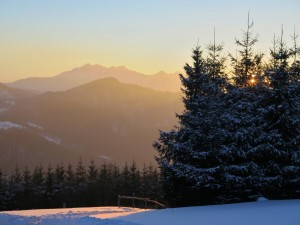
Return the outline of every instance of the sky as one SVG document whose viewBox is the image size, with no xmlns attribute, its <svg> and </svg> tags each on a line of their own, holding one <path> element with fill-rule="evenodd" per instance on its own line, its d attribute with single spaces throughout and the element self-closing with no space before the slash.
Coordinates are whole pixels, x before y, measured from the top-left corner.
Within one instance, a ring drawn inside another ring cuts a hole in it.
<svg viewBox="0 0 300 225">
<path fill-rule="evenodd" d="M 203 48 L 213 40 L 213 29 L 216 28 L 216 42 L 224 42 L 224 55 L 236 52 L 235 38 L 242 38 L 242 30 L 246 30 L 248 10 L 254 22 L 253 32 L 259 34 L 259 41 L 254 49 L 268 54 L 274 34 L 280 34 L 282 24 L 284 28 L 284 37 L 287 42 L 291 43 L 290 35 L 295 31 L 300 34 L 300 0 L 294 0 L 194 0 L 53 0 L 0 0 L 0 82 L 9 82 L 28 77 L 53 76 L 62 72 L 88 63 L 106 66 L 125 66 L 130 69 L 146 74 L 153 74 L 161 70 L 171 73 L 182 70 L 185 63 L 190 61 L 191 50 L 198 42 Z"/>
</svg>

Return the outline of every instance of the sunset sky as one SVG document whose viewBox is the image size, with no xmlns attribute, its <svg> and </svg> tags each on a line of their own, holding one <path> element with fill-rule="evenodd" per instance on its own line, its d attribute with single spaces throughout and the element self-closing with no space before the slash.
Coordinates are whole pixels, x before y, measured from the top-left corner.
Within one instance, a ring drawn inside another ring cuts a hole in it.
<svg viewBox="0 0 300 225">
<path fill-rule="evenodd" d="M 235 51 L 234 37 L 242 38 L 242 30 L 246 28 L 248 10 L 255 24 L 253 30 L 260 35 L 256 49 L 268 53 L 274 33 L 279 34 L 282 23 L 284 27 L 284 37 L 290 44 L 290 36 L 296 27 L 296 33 L 300 33 L 300 0 L 254 0 L 250 1 L 232 0 L 92 0 L 0 0 L 0 82 L 8 82 L 31 76 L 52 76 L 64 71 L 87 63 L 114 66 L 124 65 L 129 68 L 147 74 L 152 74 L 162 70 L 169 72 L 181 71 L 184 63 L 189 61 L 191 50 L 199 40 L 200 45 L 204 46 L 213 40 L 213 27 L 216 27 L 216 41 L 225 43 L 225 49 L 224 54 Z"/>
</svg>

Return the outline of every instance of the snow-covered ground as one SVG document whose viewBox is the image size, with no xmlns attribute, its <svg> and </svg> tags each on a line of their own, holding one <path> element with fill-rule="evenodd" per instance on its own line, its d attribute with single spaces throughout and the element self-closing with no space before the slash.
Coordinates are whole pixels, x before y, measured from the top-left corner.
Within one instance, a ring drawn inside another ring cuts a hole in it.
<svg viewBox="0 0 300 225">
<path fill-rule="evenodd" d="M 30 127 L 35 128 L 39 130 L 43 130 L 44 128 L 41 126 L 35 123 L 31 122 L 27 122 L 27 123 Z"/>
<path fill-rule="evenodd" d="M 231 204 L 225 205 L 192 207 L 156 210 L 148 210 L 128 208 L 108 207 L 84 208 L 40 210 L 14 211 L 6 212 L 0 212 L 0 225 L 78 225 L 300 225 L 300 200 L 285 200 L 283 201 L 261 201 L 249 203 Z"/>
<path fill-rule="evenodd" d="M 9 121 L 0 121 L 0 130 L 6 130 L 15 128 L 20 129 L 21 129 L 23 128 L 24 127 L 19 124 L 14 123 Z"/>
<path fill-rule="evenodd" d="M 60 141 L 62 140 L 56 137 L 52 137 L 45 135 L 44 138 L 48 141 L 53 143 L 57 145 L 60 145 L 62 141 Z"/>
</svg>

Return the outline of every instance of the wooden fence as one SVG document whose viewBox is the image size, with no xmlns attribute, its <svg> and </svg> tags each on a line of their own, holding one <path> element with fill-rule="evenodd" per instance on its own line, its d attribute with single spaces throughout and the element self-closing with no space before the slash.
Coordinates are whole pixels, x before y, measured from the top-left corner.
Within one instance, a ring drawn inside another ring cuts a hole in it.
<svg viewBox="0 0 300 225">
<path fill-rule="evenodd" d="M 155 204 L 154 205 L 156 209 L 159 208 L 165 208 L 165 205 L 157 201 L 152 200 L 148 198 L 143 198 L 132 196 L 120 196 L 119 194 L 118 199 L 118 207 L 121 207 L 121 200 L 124 199 L 131 200 L 132 204 L 132 207 L 135 208 L 135 205 L 136 201 L 143 201 L 144 203 L 144 207 L 145 209 L 150 208 L 148 204 L 149 203 Z"/>
</svg>

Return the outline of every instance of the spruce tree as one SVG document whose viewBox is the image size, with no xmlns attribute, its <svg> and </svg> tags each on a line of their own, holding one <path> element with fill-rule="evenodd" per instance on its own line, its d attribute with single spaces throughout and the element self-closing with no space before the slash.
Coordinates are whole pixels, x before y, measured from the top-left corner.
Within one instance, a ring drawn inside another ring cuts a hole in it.
<svg viewBox="0 0 300 225">
<path fill-rule="evenodd" d="M 257 141 L 257 146 L 254 150 L 253 159 L 259 166 L 261 174 L 261 194 L 271 198 L 299 198 L 300 184 L 300 152 L 299 148 L 300 144 L 300 122 L 299 117 L 300 113 L 299 100 L 300 89 L 299 82 L 291 77 L 288 61 L 291 55 L 283 39 L 283 29 L 281 35 L 277 43 L 276 51 L 272 51 L 271 55 L 274 61 L 276 61 L 276 66 L 267 74 L 270 78 L 270 86 L 262 102 L 260 110 L 258 110 L 261 121 L 261 132 Z"/>
<path fill-rule="evenodd" d="M 214 34 L 213 43 L 210 43 L 207 47 L 207 53 L 208 55 L 205 61 L 206 71 L 206 73 L 210 75 L 211 80 L 219 82 L 224 82 L 227 78 L 226 74 L 225 73 L 225 65 L 226 59 L 223 55 L 222 57 L 222 52 L 224 48 L 224 44 L 217 44 L 215 38 L 216 40 L 215 33 L 215 27 L 214 30 Z"/>
<path fill-rule="evenodd" d="M 40 165 L 35 167 L 32 175 L 32 179 L 33 191 L 35 194 L 35 198 L 32 199 L 33 203 L 34 206 L 35 204 L 35 207 L 39 208 L 43 207 L 42 203 L 43 195 L 45 191 L 44 185 L 45 179 L 45 175 L 44 168 Z"/>
<path fill-rule="evenodd" d="M 53 207 L 54 195 L 54 178 L 53 169 L 51 165 L 49 165 L 47 169 L 47 171 L 45 177 L 45 191 L 44 196 L 45 200 L 44 205 L 45 203 L 45 207 L 50 208 L 48 207 Z"/>
<path fill-rule="evenodd" d="M 226 184 L 222 191 L 223 196 L 220 196 L 220 202 L 238 202 L 254 200 L 258 197 L 255 186 L 260 175 L 256 162 L 248 157 L 256 146 L 256 140 L 260 134 L 260 128 L 261 121 L 258 115 L 257 109 L 259 108 L 265 92 L 266 88 L 259 83 L 254 85 L 245 87 L 237 87 L 235 86 L 228 88 L 226 96 L 224 98 L 224 112 L 220 118 L 222 126 L 225 131 L 225 136 L 223 144 L 223 150 L 220 157 L 224 163 L 224 169 L 222 178 L 224 183 Z"/>
<path fill-rule="evenodd" d="M 29 167 L 25 167 L 23 171 L 22 179 L 22 183 L 23 187 L 22 197 L 20 200 L 22 204 L 22 209 L 28 209 L 32 208 L 32 203 L 31 198 L 33 197 L 32 188 L 32 177 L 30 172 L 28 168 Z"/>
<path fill-rule="evenodd" d="M 8 209 L 7 207 L 9 199 L 8 192 L 8 185 L 7 178 L 4 172 L 0 169 L 0 210 L 3 211 Z"/>
<path fill-rule="evenodd" d="M 250 24 L 250 11 L 248 14 L 247 26 L 246 31 L 243 32 L 243 37 L 241 40 L 237 39 L 235 41 L 236 45 L 242 48 L 238 52 L 239 54 L 235 57 L 230 54 L 230 56 L 234 70 L 233 73 L 233 78 L 234 82 L 237 86 L 244 87 L 251 85 L 255 83 L 262 78 L 259 76 L 263 70 L 262 65 L 262 60 L 263 54 L 255 54 L 253 49 L 254 45 L 258 42 L 258 35 L 253 36 L 252 29 L 254 24 L 253 21 Z"/>
<path fill-rule="evenodd" d="M 63 164 L 61 163 L 59 164 L 57 164 L 54 172 L 54 188 L 56 192 L 63 192 L 65 189 L 65 180 L 66 172 Z"/>
<path fill-rule="evenodd" d="M 294 32 L 292 36 L 291 37 L 293 41 L 293 46 L 290 50 L 291 55 L 293 59 L 291 60 L 293 60 L 292 64 L 290 68 L 290 74 L 293 80 L 296 81 L 300 82 L 300 59 L 299 61 L 298 57 L 300 53 L 300 48 L 297 41 L 298 37 L 298 36 L 295 31 L 295 29 L 294 28 Z"/>
<path fill-rule="evenodd" d="M 80 158 L 78 162 L 77 161 L 75 176 L 75 183 L 77 186 L 81 186 L 85 184 L 86 178 L 86 170 L 82 159 Z"/>
<path fill-rule="evenodd" d="M 199 46 L 192 50 L 193 66 L 186 64 L 184 68 L 186 72 L 186 76 L 180 75 L 184 92 L 183 102 L 185 106 L 185 112 L 181 115 L 177 115 L 179 120 L 179 126 L 169 132 L 165 132 L 161 131 L 159 141 L 154 143 L 154 147 L 158 151 L 159 155 L 157 159 L 161 170 L 166 197 L 172 206 L 178 206 L 196 204 L 206 204 L 216 202 L 218 193 L 222 186 L 219 178 L 222 168 L 218 155 L 220 151 L 222 139 L 224 135 L 218 119 L 222 113 L 222 97 L 224 93 L 224 88 L 220 86 L 220 82 L 216 82 L 216 77 L 222 74 L 215 74 L 212 76 L 206 73 L 207 69 L 206 64 Z"/>
<path fill-rule="evenodd" d="M 119 194 L 121 195 L 125 195 L 130 196 L 132 195 L 132 193 L 130 189 L 130 170 L 127 162 L 126 162 L 123 167 L 121 173 L 121 180 L 120 180 L 122 185 L 121 185 L 122 187 Z"/>
<path fill-rule="evenodd" d="M 97 179 L 98 173 L 98 169 L 97 169 L 93 160 L 92 161 L 91 159 L 90 164 L 88 167 L 87 178 L 88 182 L 93 183 L 95 183 Z"/>
<path fill-rule="evenodd" d="M 132 161 L 132 163 L 129 168 L 129 179 L 130 189 L 133 195 L 139 195 L 140 191 L 140 185 L 136 185 L 139 184 L 140 184 L 140 173 L 136 165 L 136 162 L 134 161 Z"/>
</svg>

